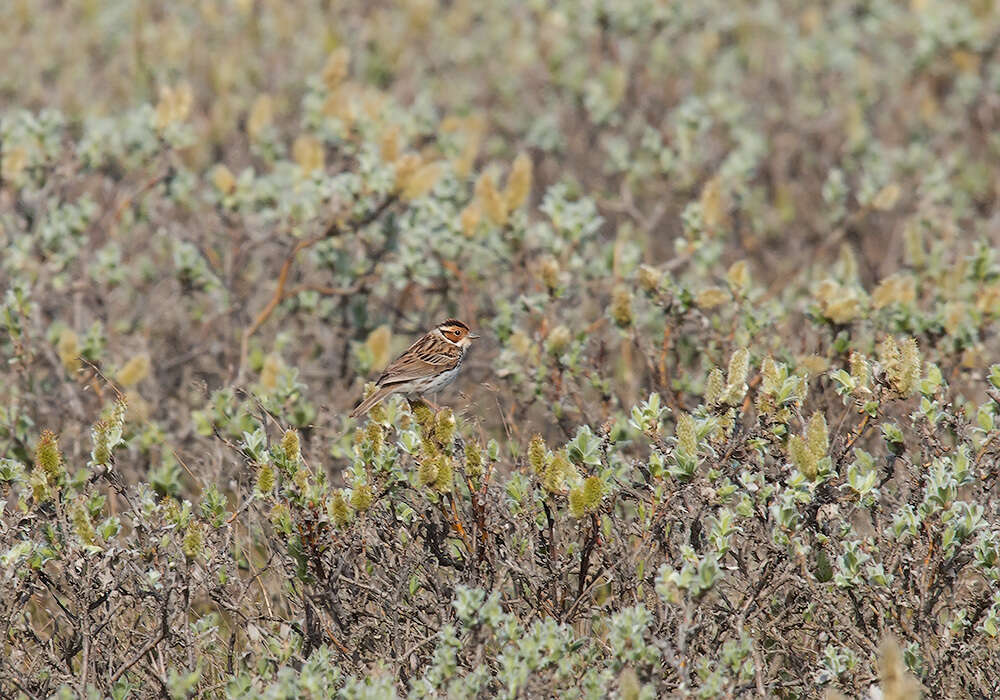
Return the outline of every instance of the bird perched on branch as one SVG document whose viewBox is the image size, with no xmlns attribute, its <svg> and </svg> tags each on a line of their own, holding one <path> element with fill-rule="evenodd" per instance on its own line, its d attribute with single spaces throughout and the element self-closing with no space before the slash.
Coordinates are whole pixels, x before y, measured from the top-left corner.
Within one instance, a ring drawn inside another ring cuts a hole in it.
<svg viewBox="0 0 1000 700">
<path fill-rule="evenodd" d="M 389 365 L 375 383 L 375 391 L 358 405 L 350 415 L 354 418 L 367 412 L 375 405 L 391 394 L 398 393 L 416 395 L 429 404 L 422 394 L 436 392 L 448 385 L 456 378 L 472 342 L 480 336 L 471 332 L 467 324 L 455 319 L 447 319 L 436 326 L 413 344 Z"/>
</svg>

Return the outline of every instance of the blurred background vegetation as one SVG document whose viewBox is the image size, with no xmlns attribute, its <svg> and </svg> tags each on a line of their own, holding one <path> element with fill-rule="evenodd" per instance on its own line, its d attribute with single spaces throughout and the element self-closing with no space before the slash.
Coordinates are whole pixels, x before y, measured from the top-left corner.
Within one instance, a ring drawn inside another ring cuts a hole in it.
<svg viewBox="0 0 1000 700">
<path fill-rule="evenodd" d="M 8 694 L 192 695 L 313 692 L 538 696 L 773 695 L 808 697 L 836 688 L 855 695 L 880 682 L 885 692 L 988 696 L 995 691 L 998 619 L 996 482 L 1000 292 L 1000 7 L 992 0 L 514 2 L 201 0 L 194 2 L 10 0 L 0 4 L 0 281 L 3 289 L 0 394 L 0 543 L 7 610 L 0 687 Z M 483 335 L 436 418 L 395 399 L 369 423 L 346 418 L 368 379 L 416 337 L 445 317 L 459 317 Z M 332 589 L 346 585 L 354 597 L 333 602 Z M 364 597 L 393 589 L 392 603 Z"/>
</svg>

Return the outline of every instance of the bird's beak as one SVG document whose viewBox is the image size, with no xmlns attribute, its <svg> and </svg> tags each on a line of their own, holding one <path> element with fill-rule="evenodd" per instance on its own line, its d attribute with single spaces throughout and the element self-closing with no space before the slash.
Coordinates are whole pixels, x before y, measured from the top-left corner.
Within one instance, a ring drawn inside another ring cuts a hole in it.
<svg viewBox="0 0 1000 700">
<path fill-rule="evenodd" d="M 473 333 L 469 333 L 468 337 L 471 339 L 479 339 L 481 336 L 478 334 Z"/>
</svg>

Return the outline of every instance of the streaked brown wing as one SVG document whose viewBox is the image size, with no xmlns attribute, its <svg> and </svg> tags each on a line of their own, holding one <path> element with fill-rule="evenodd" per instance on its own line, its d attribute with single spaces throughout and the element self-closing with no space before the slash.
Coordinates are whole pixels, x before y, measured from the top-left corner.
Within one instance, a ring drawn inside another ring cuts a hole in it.
<svg viewBox="0 0 1000 700">
<path fill-rule="evenodd" d="M 453 367 L 461 359 L 461 349 L 449 343 L 444 342 L 430 333 L 419 339 L 387 367 L 377 381 L 377 385 L 386 386 L 434 376 Z"/>
</svg>

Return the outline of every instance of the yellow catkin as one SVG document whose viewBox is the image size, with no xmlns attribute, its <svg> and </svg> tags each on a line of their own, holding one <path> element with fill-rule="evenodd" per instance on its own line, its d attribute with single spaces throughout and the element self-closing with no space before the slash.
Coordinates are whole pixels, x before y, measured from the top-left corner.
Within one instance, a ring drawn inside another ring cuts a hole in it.
<svg viewBox="0 0 1000 700">
<path fill-rule="evenodd" d="M 46 430 L 42 433 L 36 446 L 35 463 L 37 468 L 41 469 L 46 475 L 50 482 L 55 482 L 62 473 L 62 457 L 58 447 L 57 436 L 51 431 Z"/>
<path fill-rule="evenodd" d="M 728 386 L 737 386 L 745 383 L 749 368 L 749 350 L 745 348 L 741 348 L 734 352 L 730 360 L 728 369 L 727 382 Z"/>
<path fill-rule="evenodd" d="M 247 121 L 247 132 L 252 140 L 257 139 L 265 129 L 273 123 L 274 115 L 274 102 L 272 97 L 267 94 L 261 94 L 255 100 L 251 108 Z"/>
<path fill-rule="evenodd" d="M 676 427 L 676 438 L 678 442 L 678 449 L 690 457 L 696 457 L 698 449 L 695 422 L 691 415 L 683 412 L 678 419 Z"/>
<path fill-rule="evenodd" d="M 540 434 L 535 434 L 532 438 L 529 444 L 528 451 L 528 462 L 533 472 L 538 475 L 542 474 L 545 467 L 546 446 L 542 437 Z"/>
<path fill-rule="evenodd" d="M 260 381 L 261 386 L 268 390 L 272 390 L 277 387 L 278 377 L 282 367 L 281 357 L 274 353 L 269 353 L 265 359 L 261 370 Z"/>
<path fill-rule="evenodd" d="M 301 456 L 300 449 L 300 442 L 298 434 L 295 430 L 287 429 L 283 435 L 280 445 L 288 462 L 298 462 Z"/>
<path fill-rule="evenodd" d="M 366 345 L 372 356 L 372 370 L 381 370 L 388 364 L 390 351 L 391 339 L 391 332 L 390 328 L 386 323 L 373 330 L 366 340 Z"/>
<path fill-rule="evenodd" d="M 185 121 L 189 116 L 193 102 L 193 92 L 190 84 L 185 82 L 173 87 L 165 85 L 160 88 L 159 99 L 155 108 L 154 119 L 154 124 L 157 129 L 161 130 L 172 124 Z"/>
<path fill-rule="evenodd" d="M 462 211 L 460 215 L 460 227 L 463 234 L 466 238 L 472 238 L 476 233 L 482 218 L 482 209 L 478 201 L 472 200 Z"/>
<path fill-rule="evenodd" d="M 570 515 L 575 518 L 581 518 L 587 513 L 585 496 L 583 487 L 578 487 L 570 490 L 568 497 L 568 502 Z"/>
<path fill-rule="evenodd" d="M 730 299 L 730 294 L 722 288 L 716 286 L 712 286 L 702 290 L 695 296 L 695 302 L 698 307 L 704 310 L 708 310 L 721 305 Z"/>
<path fill-rule="evenodd" d="M 583 486 L 584 504 L 587 511 L 592 513 L 599 506 L 603 493 L 603 487 L 600 478 L 596 476 L 590 476 L 584 482 Z"/>
<path fill-rule="evenodd" d="M 825 418 L 822 413 L 818 411 L 814 413 L 807 426 L 806 435 L 806 445 L 813 456 L 819 459 L 825 456 L 829 447 L 828 430 Z"/>
<path fill-rule="evenodd" d="M 401 132 L 398 125 L 393 124 L 383 129 L 380 134 L 378 143 L 380 155 L 383 161 L 387 163 L 393 163 L 399 158 L 402 140 L 401 136 Z"/>
<path fill-rule="evenodd" d="M 646 292 L 651 294 L 657 292 L 663 276 L 661 271 L 654 267 L 646 265 L 640 265 L 638 272 L 638 280 L 641 288 Z"/>
<path fill-rule="evenodd" d="M 322 79 L 328 90 L 334 90 L 341 84 L 348 74 L 350 59 L 350 50 L 346 47 L 339 47 L 330 53 L 324 66 L 322 73 Z"/>
<path fill-rule="evenodd" d="M 721 402 L 725 388 L 725 383 L 721 369 L 715 368 L 710 373 L 706 381 L 705 396 L 705 401 L 707 405 L 711 407 L 719 405 Z"/>
<path fill-rule="evenodd" d="M 146 353 L 140 353 L 131 359 L 117 372 L 116 377 L 117 381 L 124 387 L 131 387 L 137 384 L 148 376 L 151 366 L 150 356 Z"/>
<path fill-rule="evenodd" d="M 533 177 L 533 166 L 530 158 L 526 153 L 521 153 L 514 160 L 510 174 L 508 178 L 504 194 L 505 203 L 508 211 L 513 211 L 519 208 L 526 202 L 531 190 Z"/>
<path fill-rule="evenodd" d="M 6 149 L 0 162 L 0 171 L 5 179 L 15 179 L 24 169 L 28 163 L 28 152 L 25 148 L 18 146 L 14 146 Z"/>
<path fill-rule="evenodd" d="M 505 225 L 508 219 L 508 211 L 506 202 L 498 190 L 491 174 L 487 172 L 480 175 L 475 187 L 476 198 L 489 219 L 495 224 L 499 226 Z"/>
<path fill-rule="evenodd" d="M 347 502 L 344 497 L 342 491 L 338 489 L 334 493 L 328 503 L 328 513 L 332 521 L 338 528 L 343 527 L 349 522 L 350 516 L 350 509 Z"/>
<path fill-rule="evenodd" d="M 443 169 L 440 163 L 432 162 L 421 166 L 415 170 L 411 176 L 407 178 L 405 184 L 402 188 L 401 195 L 404 200 L 411 201 L 427 195 L 434 187 L 441 175 Z"/>
<path fill-rule="evenodd" d="M 301 134 L 294 140 L 292 151 L 294 160 L 302 169 L 306 174 L 323 169 L 325 161 L 325 151 L 323 145 L 318 139 L 311 135 L 305 134 Z"/>
<path fill-rule="evenodd" d="M 324 115 L 339 120 L 344 128 L 350 128 L 358 117 L 357 97 L 359 93 L 355 85 L 344 83 L 331 92 L 324 101 L 322 109 Z"/>
<path fill-rule="evenodd" d="M 373 500 L 373 494 L 370 486 L 366 484 L 360 484 L 352 488 L 350 503 L 357 512 L 363 512 L 369 509 Z"/>
<path fill-rule="evenodd" d="M 623 328 L 631 325 L 633 318 L 631 294 L 627 287 L 623 285 L 618 285 L 613 289 L 611 306 L 610 311 L 612 318 L 618 326 Z"/>
<path fill-rule="evenodd" d="M 233 174 L 228 167 L 223 164 L 219 164 L 211 171 L 211 180 L 214 187 L 221 193 L 225 195 L 231 194 L 234 190 L 236 185 L 236 180 Z"/>
<path fill-rule="evenodd" d="M 79 344 L 77 334 L 72 330 L 68 328 L 64 328 L 60 334 L 57 343 L 57 352 L 61 362 L 66 370 L 70 372 L 75 372 L 80 368 L 81 364 L 79 357 Z"/>
<path fill-rule="evenodd" d="M 750 283 L 750 276 L 748 264 L 746 260 L 741 260 L 734 263 L 728 268 L 727 275 L 727 281 L 733 293 L 739 295 L 745 294 L 749 287 Z"/>
</svg>

